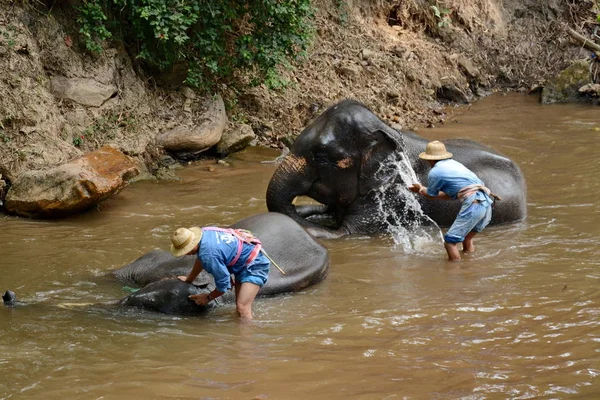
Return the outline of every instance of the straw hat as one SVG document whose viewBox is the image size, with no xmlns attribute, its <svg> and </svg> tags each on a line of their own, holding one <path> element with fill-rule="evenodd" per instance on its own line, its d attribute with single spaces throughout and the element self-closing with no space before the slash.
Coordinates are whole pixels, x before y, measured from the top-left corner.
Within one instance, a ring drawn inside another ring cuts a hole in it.
<svg viewBox="0 0 600 400">
<path fill-rule="evenodd" d="M 433 141 L 428 143 L 426 147 L 426 151 L 419 154 L 419 158 L 426 160 L 442 160 L 447 159 L 452 157 L 452 153 L 448 152 L 444 144 L 438 141 Z"/>
<path fill-rule="evenodd" d="M 199 227 L 182 228 L 179 228 L 172 234 L 171 239 L 172 242 L 170 250 L 173 256 L 178 257 L 185 255 L 191 251 L 200 241 L 202 237 L 202 231 Z"/>
</svg>

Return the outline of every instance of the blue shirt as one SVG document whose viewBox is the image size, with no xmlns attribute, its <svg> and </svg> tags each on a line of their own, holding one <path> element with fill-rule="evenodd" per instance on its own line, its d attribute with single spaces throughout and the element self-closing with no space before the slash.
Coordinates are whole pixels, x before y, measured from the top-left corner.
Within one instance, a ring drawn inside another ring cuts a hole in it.
<svg viewBox="0 0 600 400">
<path fill-rule="evenodd" d="M 254 248 L 254 245 L 243 242 L 242 252 L 236 263 L 230 267 L 227 266 L 237 256 L 239 241 L 232 233 L 219 231 L 202 228 L 203 234 L 201 239 L 197 256 L 202 264 L 203 268 L 214 277 L 215 283 L 217 290 L 224 292 L 228 291 L 231 287 L 230 274 L 237 275 L 245 269 L 247 260 Z"/>
<path fill-rule="evenodd" d="M 440 190 L 449 195 L 452 199 L 456 199 L 459 191 L 465 187 L 474 184 L 484 184 L 474 173 L 459 162 L 452 159 L 445 159 L 437 162 L 428 174 L 428 180 L 427 193 L 431 196 L 437 196 Z M 465 199 L 465 203 L 471 204 L 474 200 L 478 200 L 484 203 L 492 203 L 491 198 L 482 191 L 478 191 L 467 199 Z"/>
</svg>

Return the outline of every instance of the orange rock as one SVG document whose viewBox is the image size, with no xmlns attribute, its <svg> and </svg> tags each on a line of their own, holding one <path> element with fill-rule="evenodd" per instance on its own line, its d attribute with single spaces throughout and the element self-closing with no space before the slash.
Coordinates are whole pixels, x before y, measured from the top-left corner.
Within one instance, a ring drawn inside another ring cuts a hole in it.
<svg viewBox="0 0 600 400">
<path fill-rule="evenodd" d="M 28 171 L 17 177 L 8 191 L 5 201 L 5 207 L 10 212 L 24 216 L 51 218 L 74 214 L 90 208 L 107 198 L 119 192 L 128 184 L 128 180 L 139 174 L 139 170 L 134 161 L 120 151 L 109 146 L 105 146 L 100 149 L 64 164 L 47 170 Z"/>
</svg>

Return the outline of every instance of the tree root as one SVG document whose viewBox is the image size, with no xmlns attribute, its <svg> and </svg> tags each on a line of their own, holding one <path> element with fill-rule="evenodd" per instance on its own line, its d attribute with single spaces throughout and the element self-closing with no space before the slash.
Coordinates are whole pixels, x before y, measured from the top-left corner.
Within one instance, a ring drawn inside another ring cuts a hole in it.
<svg viewBox="0 0 600 400">
<path fill-rule="evenodd" d="M 570 28 L 566 28 L 568 34 L 573 38 L 582 43 L 583 47 L 587 48 L 590 50 L 595 50 L 596 52 L 600 52 L 600 46 L 589 39 L 588 39 L 574 30 Z M 600 54 L 596 53 L 597 56 L 600 56 Z"/>
</svg>

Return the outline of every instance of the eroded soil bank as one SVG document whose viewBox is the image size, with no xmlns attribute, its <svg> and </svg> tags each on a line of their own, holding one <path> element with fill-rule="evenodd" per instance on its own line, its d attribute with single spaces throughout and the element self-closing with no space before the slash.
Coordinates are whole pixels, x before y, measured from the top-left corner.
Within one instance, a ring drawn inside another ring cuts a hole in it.
<svg viewBox="0 0 600 400">
<path fill-rule="evenodd" d="M 238 129 L 242 123 L 252 128 L 260 145 L 280 147 L 292 140 L 312 118 L 334 102 L 347 98 L 359 99 L 395 128 L 415 129 L 444 123 L 443 106 L 448 103 L 466 103 L 497 90 L 530 90 L 544 85 L 547 80 L 576 60 L 589 57 L 590 53 L 567 35 L 565 29 L 569 27 L 586 34 L 591 31 L 593 1 L 469 0 L 423 1 L 355 1 L 347 2 L 316 0 L 316 37 L 306 60 L 281 73 L 291 84 L 283 91 L 269 91 L 263 85 L 239 92 L 227 87 L 221 88 L 229 119 L 228 129 Z M 97 56 L 85 54 L 79 41 L 73 8 L 65 3 L 46 10 L 4 0 L 0 4 L 0 146 L 1 193 L 21 172 L 58 165 L 108 144 L 135 158 L 154 173 L 164 152 L 156 143 L 157 135 L 179 126 L 201 124 L 205 106 L 202 97 L 189 96 L 189 88 L 157 85 L 165 78 L 149 76 L 139 69 L 121 45 L 113 43 Z M 444 12 L 436 16 L 433 5 Z"/>
</svg>

